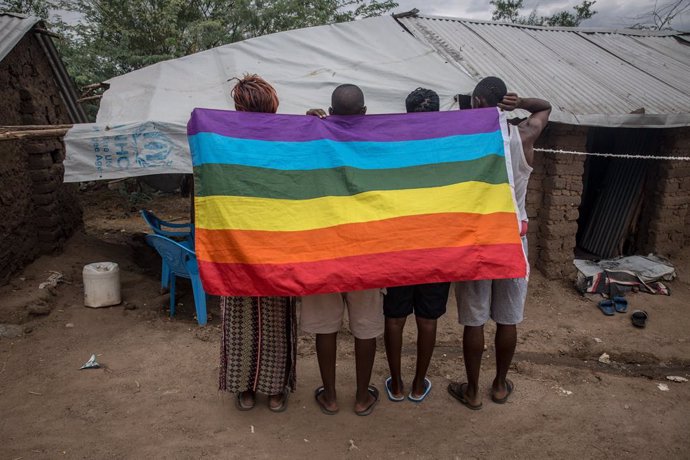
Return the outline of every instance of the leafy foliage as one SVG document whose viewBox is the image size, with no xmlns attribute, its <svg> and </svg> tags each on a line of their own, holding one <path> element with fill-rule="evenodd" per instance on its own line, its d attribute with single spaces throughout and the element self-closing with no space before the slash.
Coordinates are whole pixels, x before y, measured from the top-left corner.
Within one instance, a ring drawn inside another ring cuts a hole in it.
<svg viewBox="0 0 690 460">
<path fill-rule="evenodd" d="M 549 16 L 543 16 L 539 15 L 535 7 L 528 16 L 521 16 L 520 11 L 523 7 L 523 0 L 491 0 L 489 3 L 494 6 L 494 10 L 492 14 L 492 20 L 500 20 L 523 25 L 576 27 L 583 21 L 592 17 L 597 12 L 592 9 L 597 0 L 585 0 L 573 7 L 574 13 L 569 11 L 564 11 L 558 12 Z"/>
<path fill-rule="evenodd" d="M 0 11 L 12 12 L 35 16 L 45 20 L 49 15 L 51 9 L 57 7 L 57 2 L 46 0 L 10 0 L 6 1 L 0 1 Z"/>
<path fill-rule="evenodd" d="M 398 5 L 392 0 L 98 0 L 0 0 L 0 9 L 36 15 L 49 22 L 52 30 L 64 37 L 57 45 L 71 75 L 79 86 L 101 81 L 163 60 L 175 58 L 248 38 L 291 29 L 348 21 L 384 14 Z M 66 24 L 59 16 L 60 11 L 70 12 L 80 18 L 78 24 Z"/>
<path fill-rule="evenodd" d="M 494 6 L 494 10 L 492 13 L 492 20 L 497 21 L 505 21 L 513 23 L 517 22 L 519 18 L 519 10 L 523 8 L 523 0 L 491 0 L 489 3 Z"/>
</svg>

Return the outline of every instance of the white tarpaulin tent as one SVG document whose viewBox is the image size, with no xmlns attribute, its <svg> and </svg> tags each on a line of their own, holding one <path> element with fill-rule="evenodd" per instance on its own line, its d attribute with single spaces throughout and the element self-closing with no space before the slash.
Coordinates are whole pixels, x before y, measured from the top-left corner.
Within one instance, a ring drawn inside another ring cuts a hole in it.
<svg viewBox="0 0 690 460">
<path fill-rule="evenodd" d="M 416 39 L 402 28 L 393 17 L 380 17 L 355 22 L 301 29 L 251 39 L 153 65 L 109 80 L 110 88 L 105 92 L 95 124 L 76 125 L 66 136 L 65 182 L 72 182 L 166 173 L 192 173 L 191 160 L 186 139 L 186 123 L 194 107 L 235 109 L 229 92 L 234 84 L 228 80 L 246 73 L 257 73 L 275 85 L 280 101 L 279 113 L 304 114 L 308 108 L 328 108 L 331 91 L 341 83 L 359 84 L 365 94 L 368 113 L 405 112 L 404 99 L 409 92 L 421 86 L 433 89 L 440 95 L 442 111 L 452 107 L 454 94 L 471 92 L 476 82 L 456 66 L 449 63 L 433 49 Z"/>
</svg>

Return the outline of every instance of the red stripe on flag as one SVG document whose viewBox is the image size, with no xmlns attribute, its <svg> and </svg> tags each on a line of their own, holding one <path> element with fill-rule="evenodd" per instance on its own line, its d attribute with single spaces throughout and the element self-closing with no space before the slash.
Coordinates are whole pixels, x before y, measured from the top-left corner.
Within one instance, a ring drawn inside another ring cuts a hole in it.
<svg viewBox="0 0 690 460">
<path fill-rule="evenodd" d="M 320 293 L 353 291 L 373 288 L 450 281 L 513 278 L 526 277 L 526 261 L 521 244 L 497 244 L 493 245 L 414 250 L 348 257 L 323 261 L 282 264 L 246 264 L 198 262 L 205 291 L 212 295 L 235 296 L 299 296 Z"/>
</svg>

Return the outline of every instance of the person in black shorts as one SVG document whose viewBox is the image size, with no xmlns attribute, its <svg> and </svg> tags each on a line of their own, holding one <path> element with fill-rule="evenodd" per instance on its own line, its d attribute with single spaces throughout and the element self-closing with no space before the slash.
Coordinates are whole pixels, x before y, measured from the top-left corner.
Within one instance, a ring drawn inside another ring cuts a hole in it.
<svg viewBox="0 0 690 460">
<path fill-rule="evenodd" d="M 426 376 L 435 345 L 437 319 L 445 313 L 450 283 L 433 283 L 409 286 L 389 287 L 384 298 L 384 306 L 385 326 L 384 339 L 390 375 L 384 383 L 389 399 L 396 402 L 405 400 L 405 391 L 401 373 L 401 355 L 403 331 L 407 317 L 414 312 L 418 331 L 416 372 L 407 398 L 415 402 L 422 402 L 431 390 L 431 382 Z M 427 112 L 439 110 L 439 96 L 433 90 L 418 88 L 409 94 L 406 99 L 406 112 Z"/>
</svg>

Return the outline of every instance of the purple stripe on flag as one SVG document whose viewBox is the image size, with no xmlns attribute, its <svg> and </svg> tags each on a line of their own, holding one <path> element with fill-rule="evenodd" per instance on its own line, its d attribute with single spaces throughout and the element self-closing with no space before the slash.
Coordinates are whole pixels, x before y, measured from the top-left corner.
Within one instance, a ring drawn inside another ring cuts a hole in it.
<svg viewBox="0 0 690 460">
<path fill-rule="evenodd" d="M 322 120 L 312 116 L 242 112 L 195 108 L 188 124 L 188 136 L 203 132 L 210 132 L 234 138 L 270 141 L 299 142 L 327 139 L 342 142 L 357 141 L 386 142 L 433 139 L 468 134 L 488 133 L 500 130 L 498 112 L 496 108 L 479 109 L 458 111 L 354 116 L 332 116 Z"/>
</svg>

